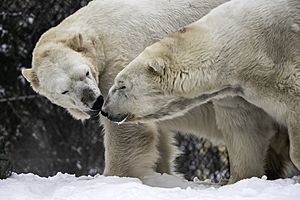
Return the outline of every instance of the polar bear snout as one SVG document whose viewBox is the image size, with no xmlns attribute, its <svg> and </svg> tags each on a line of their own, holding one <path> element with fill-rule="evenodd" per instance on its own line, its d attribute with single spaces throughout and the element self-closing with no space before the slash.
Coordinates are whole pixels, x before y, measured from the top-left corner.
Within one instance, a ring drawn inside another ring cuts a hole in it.
<svg viewBox="0 0 300 200">
<path fill-rule="evenodd" d="M 101 114 L 106 117 L 110 120 L 114 122 L 120 122 L 125 120 L 123 119 L 127 119 L 128 115 L 127 109 L 122 109 L 125 108 L 124 104 L 126 99 L 126 95 L 124 92 L 125 89 L 126 91 L 126 86 L 119 87 L 113 86 L 108 95 L 103 105 L 101 110 Z"/>
<path fill-rule="evenodd" d="M 98 116 L 101 109 L 103 105 L 104 101 L 103 96 L 101 95 L 97 97 L 92 106 L 90 110 L 87 111 L 87 114 L 91 116 L 89 117 L 96 117 Z"/>
<path fill-rule="evenodd" d="M 86 112 L 91 116 L 98 115 L 100 110 L 103 105 L 104 101 L 104 99 L 102 95 L 97 95 L 97 92 L 90 88 L 84 88 L 82 91 L 82 93 L 81 102 L 89 108 L 90 109 Z"/>
<path fill-rule="evenodd" d="M 80 101 L 81 99 L 81 102 L 91 108 L 92 108 L 92 107 L 96 101 L 98 97 L 96 93 L 92 88 L 88 87 L 87 87 L 83 89 L 82 88 L 81 96 Z"/>
<path fill-rule="evenodd" d="M 120 122 L 125 121 L 128 117 L 128 115 L 126 114 L 113 114 L 109 113 L 104 109 L 102 109 L 101 112 L 102 115 L 106 117 L 110 120 L 114 122 Z"/>
<path fill-rule="evenodd" d="M 95 110 L 100 111 L 103 105 L 104 101 L 104 99 L 102 95 L 100 95 L 96 100 L 93 105 L 92 108 L 92 110 Z"/>
<path fill-rule="evenodd" d="M 105 117 L 114 122 L 121 122 L 127 119 L 128 118 L 128 114 L 122 113 L 116 113 L 111 110 L 109 106 L 104 105 L 101 110 L 101 114 Z"/>
</svg>

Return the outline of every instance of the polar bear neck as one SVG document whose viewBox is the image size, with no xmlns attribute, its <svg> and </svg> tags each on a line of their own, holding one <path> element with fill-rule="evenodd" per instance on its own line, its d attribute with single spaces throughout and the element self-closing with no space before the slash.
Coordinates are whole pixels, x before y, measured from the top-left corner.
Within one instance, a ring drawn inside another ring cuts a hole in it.
<svg viewBox="0 0 300 200">
<path fill-rule="evenodd" d="M 171 68 L 183 70 L 187 75 L 186 84 L 181 84 L 183 89 L 189 94 L 188 98 L 192 98 L 209 90 L 217 90 L 227 85 L 234 85 L 243 84 L 248 85 L 257 82 L 263 82 L 266 77 L 254 72 L 262 69 L 270 69 L 274 66 L 277 71 L 283 70 L 284 63 L 290 61 L 297 56 L 297 51 L 291 51 L 291 49 L 297 49 L 297 40 L 291 41 L 291 34 L 296 38 L 295 30 L 296 22 L 291 26 L 291 22 L 295 16 L 285 14 L 294 10 L 286 6 L 285 0 L 280 0 L 270 1 L 270 5 L 261 0 L 250 3 L 245 3 L 241 1 L 232 1 L 224 4 L 214 9 L 207 15 L 198 21 L 186 27 L 162 41 L 172 46 L 170 56 L 175 64 Z M 273 16 L 286 16 L 283 18 L 277 18 Z M 272 8 L 283 7 L 280 10 Z M 234 7 L 236 12 L 231 12 Z M 298 2 L 293 0 L 287 2 Z M 295 13 L 298 10 L 294 8 Z M 290 49 L 287 46 L 294 47 Z M 291 27 L 294 29 L 290 31 Z"/>
<path fill-rule="evenodd" d="M 220 69 L 219 71 L 220 66 L 214 63 L 218 56 L 215 52 L 215 45 L 211 33 L 207 30 L 205 26 L 201 26 L 192 24 L 183 28 L 179 31 L 170 35 L 159 42 L 149 47 L 147 52 L 151 52 L 150 54 L 164 57 L 167 61 L 168 65 L 165 69 L 165 73 L 173 75 L 171 76 L 164 76 L 162 81 L 163 82 L 163 90 L 170 93 L 188 98 L 193 98 L 199 96 L 199 94 L 211 91 L 216 91 L 221 87 L 229 85 L 226 79 L 220 80 L 217 79 Z"/>
</svg>

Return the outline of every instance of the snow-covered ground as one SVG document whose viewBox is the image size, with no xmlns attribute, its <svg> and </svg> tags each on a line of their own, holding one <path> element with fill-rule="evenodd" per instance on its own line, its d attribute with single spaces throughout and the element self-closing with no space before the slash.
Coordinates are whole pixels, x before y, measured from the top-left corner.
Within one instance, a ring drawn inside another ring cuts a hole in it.
<svg viewBox="0 0 300 200">
<path fill-rule="evenodd" d="M 3 200 L 185 200 L 192 200 L 196 199 L 203 200 L 241 200 L 245 199 L 250 200 L 254 199 L 265 200 L 300 200 L 300 177 L 295 177 L 291 179 L 285 179 L 270 181 L 264 177 L 261 179 L 257 178 L 253 178 L 240 181 L 235 184 L 219 187 L 210 185 L 204 182 L 188 182 L 179 178 L 167 175 L 157 175 L 146 177 L 144 181 L 147 185 L 143 184 L 140 180 L 132 178 L 106 177 L 98 175 L 93 177 L 89 176 L 76 177 L 72 175 L 59 173 L 55 177 L 44 178 L 31 174 L 14 174 L 9 178 L 5 180 L 0 180 L 0 199 Z M 155 185 L 161 187 L 153 187 L 149 185 Z"/>
</svg>

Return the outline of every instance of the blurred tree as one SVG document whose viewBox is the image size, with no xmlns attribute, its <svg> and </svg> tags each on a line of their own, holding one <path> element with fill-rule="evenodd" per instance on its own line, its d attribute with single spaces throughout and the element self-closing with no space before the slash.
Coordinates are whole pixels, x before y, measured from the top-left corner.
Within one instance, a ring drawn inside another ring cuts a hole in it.
<svg viewBox="0 0 300 200">
<path fill-rule="evenodd" d="M 10 161 L 7 151 L 6 153 L 6 148 L 4 146 L 4 142 L 1 142 L 0 145 L 0 179 L 3 179 L 9 176 L 10 176 L 10 175 L 12 171 L 12 166 L 11 159 Z"/>
<path fill-rule="evenodd" d="M 176 161 L 177 171 L 183 174 L 187 180 L 192 180 L 196 177 L 200 180 L 210 179 L 215 182 L 225 179 L 229 178 L 229 171 L 228 164 L 229 166 L 227 150 L 224 145 L 215 146 L 212 143 L 205 139 L 199 139 L 193 136 L 184 134 L 177 134 L 176 137 L 177 141 L 177 145 L 182 152 L 181 156 L 177 157 Z"/>
<path fill-rule="evenodd" d="M 34 0 L 2 0 L 0 7 L 0 59 L 1 63 L 0 74 L 0 145 L 0 179 L 8 176 L 11 170 L 15 172 L 31 172 L 43 176 L 53 175 L 59 171 L 79 175 L 101 173 L 104 167 L 104 155 L 103 138 L 101 134 L 101 129 L 97 120 L 89 120 L 84 124 L 74 120 L 61 108 L 52 104 L 46 99 L 34 93 L 29 85 L 21 75 L 21 68 L 30 67 L 32 57 L 31 53 L 37 41 L 43 32 L 54 26 L 81 7 L 87 4 L 89 0 L 50 0 L 46 1 Z M 191 179 L 196 176 L 202 179 L 207 178 L 218 180 L 223 176 L 228 176 L 227 154 L 212 146 L 209 142 L 184 135 L 177 135 L 178 146 L 184 153 L 177 159 L 178 171 L 185 174 L 186 178 Z"/>
<path fill-rule="evenodd" d="M 97 120 L 91 120 L 84 124 L 71 118 L 64 110 L 52 104 L 47 100 L 34 93 L 21 75 L 21 68 L 26 66 L 30 68 L 32 56 L 31 53 L 35 45 L 41 34 L 51 27 L 56 25 L 66 17 L 89 2 L 86 0 L 69 0 L 63 1 L 51 0 L 47 1 L 29 0 L 5 0 L 1 2 L 0 19 L 0 35 L 1 39 L 0 54 L 1 65 L 0 82 L 0 142 L 4 144 L 2 148 L 6 153 L 10 151 L 10 157 L 13 164 L 13 171 L 18 172 L 32 172 L 44 176 L 52 175 L 59 171 L 78 174 L 95 174 L 103 171 L 104 163 L 104 150 L 101 133 L 101 129 Z M 6 154 L 2 154 L 7 158 Z"/>
</svg>

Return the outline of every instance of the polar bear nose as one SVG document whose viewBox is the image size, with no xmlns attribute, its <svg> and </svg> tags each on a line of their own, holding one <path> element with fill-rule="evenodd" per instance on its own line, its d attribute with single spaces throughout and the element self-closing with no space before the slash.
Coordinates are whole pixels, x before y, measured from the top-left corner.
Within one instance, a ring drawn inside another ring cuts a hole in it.
<svg viewBox="0 0 300 200">
<path fill-rule="evenodd" d="M 91 108 L 92 109 L 86 112 L 92 117 L 96 117 L 98 116 L 101 109 L 103 105 L 104 101 L 103 96 L 101 95 L 98 97 L 97 98 L 93 104 Z"/>
<path fill-rule="evenodd" d="M 92 107 L 93 110 L 100 110 L 102 108 L 104 101 L 104 99 L 102 95 L 100 95 L 96 100 Z"/>
</svg>

